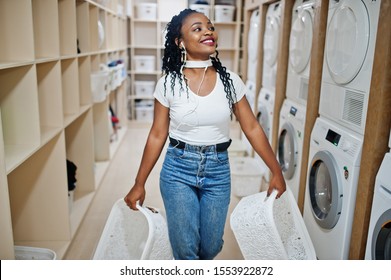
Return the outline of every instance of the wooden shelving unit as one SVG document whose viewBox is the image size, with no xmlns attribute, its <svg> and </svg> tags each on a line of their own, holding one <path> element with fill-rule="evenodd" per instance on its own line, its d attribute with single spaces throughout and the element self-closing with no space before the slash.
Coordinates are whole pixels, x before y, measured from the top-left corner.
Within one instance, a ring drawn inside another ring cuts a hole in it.
<svg viewBox="0 0 391 280">
<path fill-rule="evenodd" d="M 120 60 L 126 63 L 128 59 L 127 31 L 129 19 L 125 12 L 127 0 L 96 1 L 88 0 L 20 0 L 16 1 L 0 0 L 0 108 L 0 196 L 1 214 L 0 225 L 2 229 L 0 247 L 0 259 L 15 259 L 14 245 L 41 247 L 55 250 L 58 260 L 63 257 L 91 202 L 114 153 L 113 146 L 118 146 L 111 136 L 111 121 L 108 114 L 109 105 L 115 106 L 119 119 L 126 120 L 126 72 L 121 82 L 111 89 L 103 102 L 94 102 L 91 86 L 91 73 L 101 70 L 101 65 Z M 66 162 L 67 158 L 77 165 L 77 181 L 73 202 L 69 201 Z M 104 38 L 99 37 L 98 20 L 102 23 Z"/>
<path fill-rule="evenodd" d="M 194 0 L 134 0 L 132 3 L 132 16 L 130 22 L 130 71 L 131 76 L 129 102 L 129 111 L 130 118 L 135 120 L 144 121 L 137 118 L 136 109 L 136 103 L 141 102 L 152 102 L 153 97 L 140 96 L 136 91 L 135 86 L 135 82 L 142 81 L 155 82 L 161 77 L 161 60 L 163 55 L 164 43 L 164 29 L 171 18 L 185 8 L 189 7 L 197 1 Z M 219 34 L 219 44 L 218 46 L 219 56 L 224 66 L 233 71 L 239 73 L 239 63 L 241 52 L 241 45 L 240 34 L 242 26 L 242 12 L 243 0 L 238 0 L 228 1 L 208 0 L 211 21 L 214 21 L 215 9 L 216 5 L 229 2 L 235 6 L 233 22 L 215 22 L 215 27 Z M 157 10 L 156 18 L 142 18 L 137 13 L 137 6 L 140 4 L 151 3 L 156 4 Z M 142 56 L 154 58 L 154 67 L 148 71 L 141 71 L 136 69 L 136 59 Z"/>
</svg>

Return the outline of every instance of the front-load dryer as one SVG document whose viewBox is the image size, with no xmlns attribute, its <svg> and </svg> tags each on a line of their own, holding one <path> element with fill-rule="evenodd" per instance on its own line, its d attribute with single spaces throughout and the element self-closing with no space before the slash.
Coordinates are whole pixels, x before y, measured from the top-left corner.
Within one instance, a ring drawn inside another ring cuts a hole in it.
<svg viewBox="0 0 391 280">
<path fill-rule="evenodd" d="M 370 219 L 365 256 L 365 259 L 372 260 L 391 260 L 391 172 L 391 149 L 385 155 L 378 172 L 376 178 Z M 391 131 L 390 133 L 389 147 L 391 148 Z"/>
<path fill-rule="evenodd" d="M 279 162 L 287 185 L 289 185 L 296 202 L 298 201 L 301 166 L 305 120 L 305 106 L 289 99 L 285 99 L 280 112 L 279 131 L 278 141 L 277 156 Z"/>
<path fill-rule="evenodd" d="M 280 1 L 278 1 L 269 5 L 267 10 L 266 17 L 264 37 L 263 50 L 263 64 L 262 87 L 275 91 L 276 83 L 277 64 L 279 40 L 280 32 L 280 20 L 281 12 Z"/>
<path fill-rule="evenodd" d="M 248 80 L 247 80 L 245 85 L 246 85 L 247 90 L 246 97 L 253 112 L 255 112 L 255 108 L 256 104 L 255 105 L 256 95 L 256 86 L 254 81 Z"/>
<path fill-rule="evenodd" d="M 260 28 L 260 17 L 259 10 L 257 9 L 253 11 L 252 11 L 250 19 L 249 27 L 248 40 L 248 56 L 247 75 L 247 79 L 255 83 L 256 82 L 256 78 L 258 58 L 258 47 Z"/>
<path fill-rule="evenodd" d="M 268 139 L 270 144 L 272 143 L 273 128 L 273 124 L 274 106 L 275 96 L 274 91 L 271 91 L 265 88 L 261 88 L 258 98 L 258 109 L 257 118 L 259 123 L 263 129 Z M 269 170 L 267 166 L 259 156 L 259 155 L 255 154 L 254 157 L 260 161 L 260 163 L 264 170 Z M 265 181 L 269 183 L 270 176 L 268 171 L 264 176 Z"/>
<path fill-rule="evenodd" d="M 321 88 L 319 111 L 320 115 L 330 118 L 344 126 L 357 132 L 364 135 L 366 119 L 374 55 L 380 6 L 380 0 L 330 0 L 328 16 Z"/>
<path fill-rule="evenodd" d="M 296 0 L 293 7 L 292 14 L 292 20 L 289 44 L 289 59 L 287 79 L 287 89 L 286 96 L 291 99 L 304 105 L 306 105 L 308 94 L 309 75 L 313 33 L 314 11 L 314 4 L 315 0 L 310 0 L 306 1 L 300 0 Z"/>
<path fill-rule="evenodd" d="M 303 215 L 306 226 L 313 242 L 319 259 L 337 260 L 348 259 L 354 212 L 362 149 L 363 137 L 359 134 L 321 117 L 318 117 L 313 128 L 310 141 L 309 164 L 308 166 Z"/>
</svg>

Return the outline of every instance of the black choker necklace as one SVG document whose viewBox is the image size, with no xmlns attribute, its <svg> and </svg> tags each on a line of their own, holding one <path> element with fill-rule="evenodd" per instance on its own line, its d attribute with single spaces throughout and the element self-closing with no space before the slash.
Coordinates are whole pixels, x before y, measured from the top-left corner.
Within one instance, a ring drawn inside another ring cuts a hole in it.
<svg viewBox="0 0 391 280">
<path fill-rule="evenodd" d="M 207 59 L 209 60 L 199 61 L 186 61 L 184 65 L 185 68 L 204 68 L 212 66 L 212 62 L 211 59 Z"/>
</svg>

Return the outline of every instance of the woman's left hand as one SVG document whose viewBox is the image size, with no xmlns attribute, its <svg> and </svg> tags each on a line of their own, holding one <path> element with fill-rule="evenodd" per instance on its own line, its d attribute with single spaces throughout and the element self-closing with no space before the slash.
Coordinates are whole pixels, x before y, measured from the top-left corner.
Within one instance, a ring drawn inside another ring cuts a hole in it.
<svg viewBox="0 0 391 280">
<path fill-rule="evenodd" d="M 286 184 L 283 176 L 282 173 L 277 173 L 279 174 L 272 174 L 272 176 L 270 182 L 269 187 L 267 191 L 267 196 L 271 196 L 270 195 L 274 189 L 277 190 L 276 200 L 277 199 L 286 191 Z"/>
</svg>

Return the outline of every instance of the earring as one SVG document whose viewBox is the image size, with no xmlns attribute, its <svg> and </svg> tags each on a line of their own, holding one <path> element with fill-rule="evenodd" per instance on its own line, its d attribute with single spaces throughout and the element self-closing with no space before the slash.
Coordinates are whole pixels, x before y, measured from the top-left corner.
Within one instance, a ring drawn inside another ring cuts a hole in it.
<svg viewBox="0 0 391 280">
<path fill-rule="evenodd" d="M 183 69 L 186 63 L 187 59 L 187 53 L 185 47 L 184 49 L 184 45 L 183 48 L 181 50 L 181 65 L 180 72 L 183 76 Z"/>
</svg>

